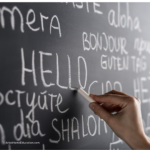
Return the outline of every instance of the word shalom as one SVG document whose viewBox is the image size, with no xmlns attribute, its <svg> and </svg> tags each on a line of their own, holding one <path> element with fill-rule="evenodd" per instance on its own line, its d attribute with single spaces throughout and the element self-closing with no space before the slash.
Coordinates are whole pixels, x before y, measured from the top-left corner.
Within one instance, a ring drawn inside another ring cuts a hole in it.
<svg viewBox="0 0 150 150">
<path fill-rule="evenodd" d="M 108 21 L 110 25 L 116 28 L 127 28 L 131 30 L 131 31 L 136 30 L 139 32 L 143 32 L 142 31 L 140 27 L 140 22 L 138 17 L 135 17 L 134 19 L 130 16 L 129 11 L 129 5 L 130 4 L 126 3 L 126 14 L 121 14 L 120 11 L 121 11 L 120 7 L 120 3 L 118 3 L 118 15 L 115 11 L 111 9 L 108 14 Z"/>
<path fill-rule="evenodd" d="M 74 117 L 70 119 L 61 119 L 61 123 L 57 118 L 54 118 L 52 121 L 52 127 L 56 134 L 58 138 L 57 139 L 53 139 L 52 136 L 49 140 L 50 143 L 56 143 L 56 144 L 60 142 L 61 140 L 69 142 L 72 140 L 78 139 L 79 140 L 84 137 L 89 136 L 101 135 L 101 130 L 103 130 L 102 126 L 103 127 L 104 127 L 105 134 L 109 133 L 108 132 L 107 126 L 104 120 L 100 119 L 101 118 L 95 119 L 96 118 L 92 115 L 88 116 L 89 117 L 85 119 L 83 115 L 82 116 L 82 121 L 80 121 L 75 117 Z M 67 125 L 64 124 L 68 123 L 67 124 Z M 92 128 L 93 126 L 94 130 Z M 59 125 L 59 129 L 58 127 Z M 104 125 L 101 125 L 102 124 Z"/>
<path fill-rule="evenodd" d="M 9 13 L 10 14 L 10 18 L 11 26 L 12 30 L 15 30 L 15 23 L 16 25 L 15 20 L 15 16 L 13 15 L 17 13 L 14 12 L 17 12 L 20 18 L 20 25 L 20 29 L 22 33 L 26 32 L 24 30 L 24 25 L 25 23 L 27 25 L 30 30 L 36 32 L 41 30 L 43 33 L 45 29 L 44 28 L 44 20 L 48 20 L 49 18 L 48 16 L 44 16 L 41 12 L 40 15 L 41 24 L 36 27 L 33 27 L 36 21 L 36 17 L 35 13 L 33 9 L 29 9 L 27 12 L 26 16 L 26 20 L 24 24 L 24 20 L 24 19 L 22 14 L 19 8 L 15 6 L 12 9 L 12 10 L 4 6 L 0 8 L 0 23 L 3 29 L 4 27 L 5 29 L 5 19 L 4 15 L 5 13 Z M 54 30 L 58 30 L 59 36 L 60 38 L 61 36 L 61 29 L 59 20 L 57 15 L 53 15 L 51 19 L 50 20 L 50 24 L 49 31 L 51 35 L 52 33 L 53 28 Z M 28 19 L 31 18 L 32 18 L 32 20 Z M 19 21 L 16 21 L 17 22 L 19 22 Z"/>
</svg>

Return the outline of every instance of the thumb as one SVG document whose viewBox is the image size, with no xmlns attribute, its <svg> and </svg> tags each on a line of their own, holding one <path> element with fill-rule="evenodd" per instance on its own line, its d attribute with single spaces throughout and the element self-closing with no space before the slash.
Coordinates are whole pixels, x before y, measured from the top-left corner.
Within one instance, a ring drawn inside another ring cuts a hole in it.
<svg viewBox="0 0 150 150">
<path fill-rule="evenodd" d="M 111 121 L 113 120 L 113 115 L 111 114 L 107 111 L 101 106 L 97 103 L 95 102 L 93 102 L 89 104 L 89 106 L 91 109 L 92 111 L 93 109 L 93 112 L 106 122 L 109 126 L 110 122 Z"/>
</svg>

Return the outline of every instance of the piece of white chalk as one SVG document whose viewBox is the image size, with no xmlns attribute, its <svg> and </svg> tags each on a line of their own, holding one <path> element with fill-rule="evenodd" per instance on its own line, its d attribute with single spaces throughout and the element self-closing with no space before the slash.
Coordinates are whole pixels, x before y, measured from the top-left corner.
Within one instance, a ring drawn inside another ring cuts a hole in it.
<svg viewBox="0 0 150 150">
<path fill-rule="evenodd" d="M 89 96 L 83 89 L 79 88 L 76 90 L 87 100 L 91 103 L 92 102 L 96 102 L 90 97 Z"/>
</svg>

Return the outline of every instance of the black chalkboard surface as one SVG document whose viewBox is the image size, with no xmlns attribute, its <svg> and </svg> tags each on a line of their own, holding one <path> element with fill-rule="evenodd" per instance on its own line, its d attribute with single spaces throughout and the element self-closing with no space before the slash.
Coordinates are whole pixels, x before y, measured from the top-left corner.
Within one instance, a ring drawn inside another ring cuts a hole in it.
<svg viewBox="0 0 150 150">
<path fill-rule="evenodd" d="M 125 142 L 118 138 L 104 121 L 96 116 L 88 107 L 89 103 L 79 94 L 74 92 L 74 87 L 81 87 L 88 93 L 103 94 L 113 89 L 121 91 L 140 98 L 144 128 L 147 135 L 150 135 L 150 114 L 149 110 L 150 106 L 150 33 L 149 29 L 150 25 L 149 15 L 150 13 L 150 3 L 0 3 L 0 86 L 0 149 L 7 149 L 11 150 L 16 149 L 111 149 L 129 149 Z"/>
</svg>

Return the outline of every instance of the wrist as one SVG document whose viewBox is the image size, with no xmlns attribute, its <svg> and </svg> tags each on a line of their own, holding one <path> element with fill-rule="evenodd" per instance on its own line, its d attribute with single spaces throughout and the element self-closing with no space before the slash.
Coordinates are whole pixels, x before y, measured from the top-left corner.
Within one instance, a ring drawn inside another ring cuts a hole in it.
<svg viewBox="0 0 150 150">
<path fill-rule="evenodd" d="M 150 139 L 147 135 L 143 134 L 145 135 L 138 135 L 140 136 L 136 135 L 134 136 L 129 139 L 127 143 L 128 143 L 129 146 L 133 149 L 143 150 L 150 149 Z"/>
</svg>

